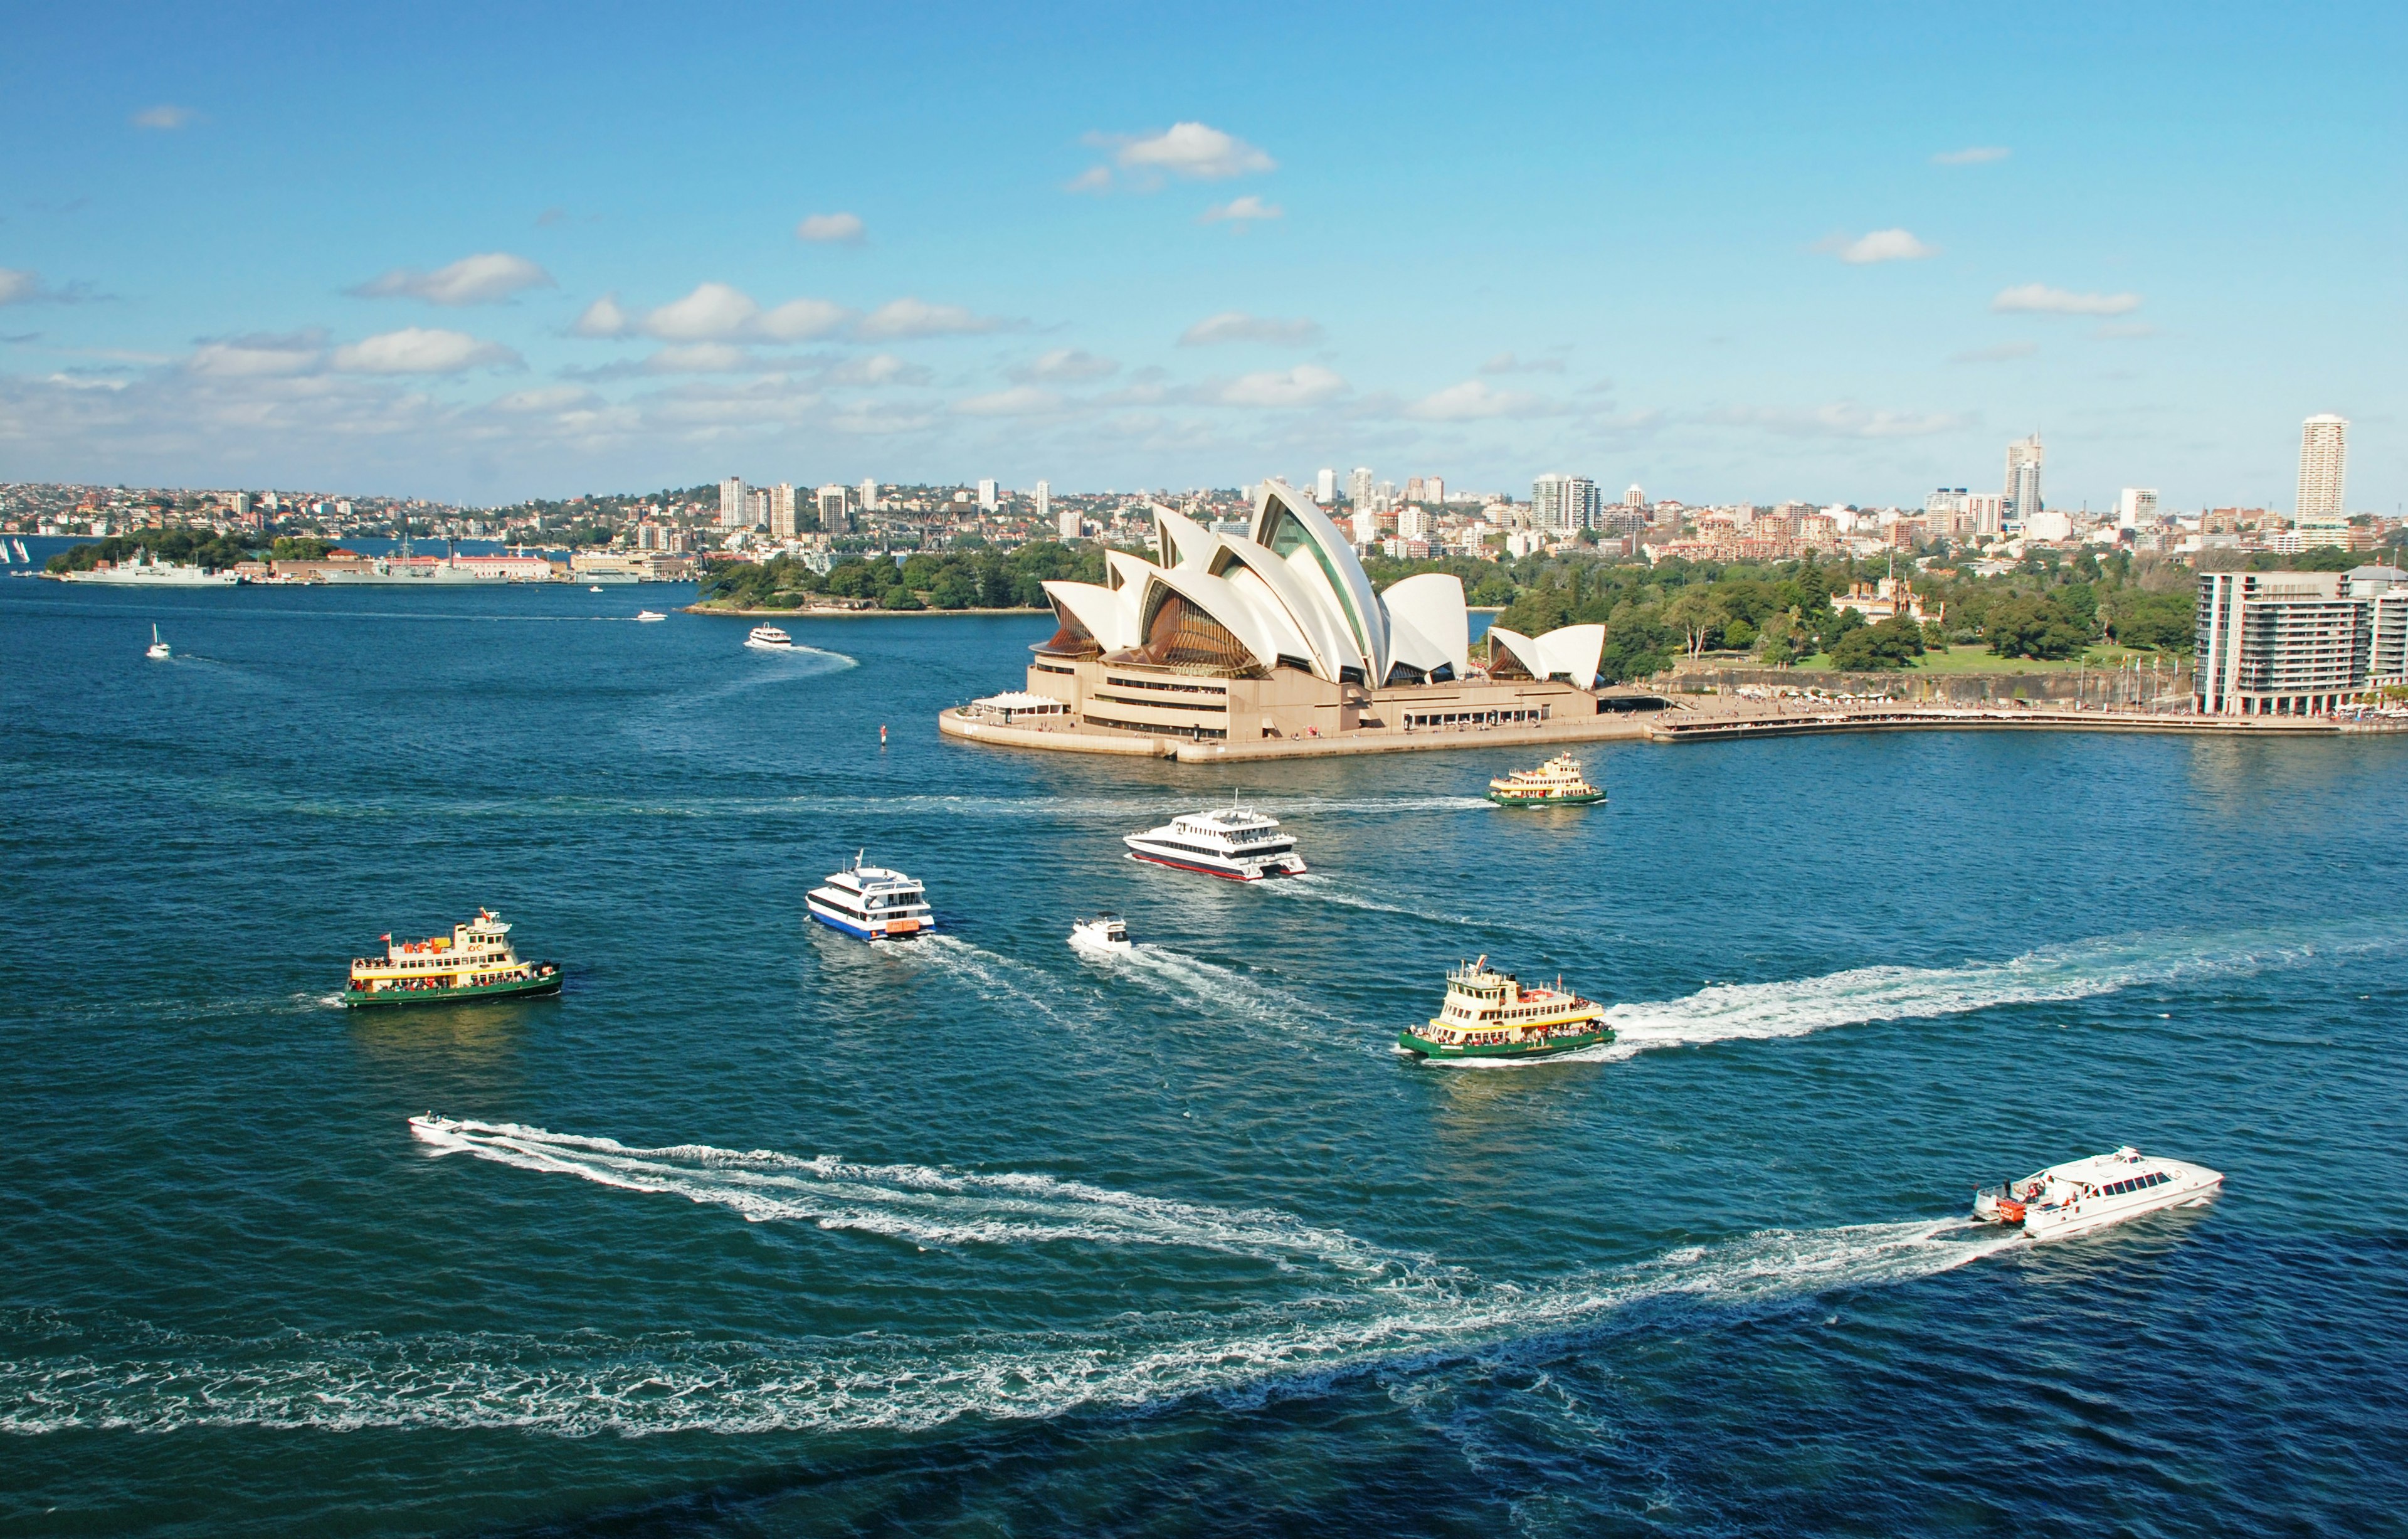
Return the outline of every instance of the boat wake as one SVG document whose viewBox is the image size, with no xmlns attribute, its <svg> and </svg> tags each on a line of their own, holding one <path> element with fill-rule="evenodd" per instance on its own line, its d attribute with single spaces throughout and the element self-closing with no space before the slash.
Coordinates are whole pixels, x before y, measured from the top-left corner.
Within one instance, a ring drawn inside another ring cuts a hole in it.
<svg viewBox="0 0 2408 1539">
<path fill-rule="evenodd" d="M 1524 1064 L 1620 1060 L 1651 1049 L 1799 1036 L 1831 1028 L 1961 1014 L 2009 1005 L 2075 1000 L 2145 986 L 2165 986 L 2298 967 L 2332 955 L 2398 946 L 2402 937 L 2393 928 L 2364 928 L 2289 934 L 2272 930 L 2208 940 L 2154 936 L 2095 940 L 2034 951 L 2010 960 L 1933 969 L 1887 966 L 1857 969 L 1803 980 L 1710 986 L 1680 1000 L 1612 1005 L 1605 1013 L 1616 1040 L 1596 1047 Z"/>
<path fill-rule="evenodd" d="M 1059 1023 L 1069 1024 L 1071 1018 L 1063 1013 L 1060 982 L 1040 969 L 939 930 L 936 934 L 882 943 L 876 948 L 882 956 L 963 979 L 992 1001 L 1006 1002 Z M 860 942 L 839 942 L 838 945 L 851 950 Z"/>
<path fill-rule="evenodd" d="M 1324 873 L 1309 871 L 1302 875 L 1267 881 L 1255 885 L 1287 898 L 1329 903 L 1369 912 L 1392 913 L 1451 927 L 1466 926 L 1534 934 L 1554 934 L 1538 927 L 1516 923 L 1495 915 L 1465 915 L 1388 901 L 1381 898 L 1354 891 Z"/>
<path fill-rule="evenodd" d="M 1612 1334 L 1660 1329 L 1667 1310 L 1693 1330 L 1698 1313 L 1760 1309 L 1838 1289 L 1896 1286 L 1956 1269 L 2023 1242 L 1993 1228 L 1971 1239 L 1955 1219 L 1764 1231 L 1533 1287 L 1487 1282 L 1430 1267 L 1216 1318 L 1182 1311 L 1122 1315 L 1098 1327 L 928 1338 L 863 1336 L 711 1341 L 685 1333 L 637 1336 L 286 1334 L 254 1340 L 168 1338 L 152 1355 L 128 1354 L 122 1330 L 79 1330 L 54 1317 L 11 1325 L 12 1350 L 0 1365 L 0 1431 L 22 1434 L 96 1427 L 151 1431 L 195 1426 L 347 1430 L 379 1427 L 516 1428 L 571 1437 L 704 1431 L 724 1434 L 933 1428 L 967 1417 L 1016 1421 L 1087 1408 L 1133 1408 L 1202 1394 L 1239 1403 L 1318 1389 L 1336 1377 L 1371 1368 L 1437 1369 L 1483 1359 L 1531 1359 Z"/>
<path fill-rule="evenodd" d="M 1408 1259 L 1273 1212 L 1226 1210 L 1147 1197 L 1038 1174 L 958 1172 L 914 1165 L 862 1165 L 829 1157 L 805 1158 L 768 1150 L 738 1151 L 700 1143 L 650 1148 L 521 1125 L 428 1116 L 410 1118 L 411 1132 L 437 1157 L 463 1154 L 525 1171 L 569 1175 L 607 1187 L 681 1197 L 697 1203 L 725 1208 L 753 1222 L 808 1222 L 820 1228 L 882 1234 L 925 1247 L 1081 1242 L 1109 1246 L 1167 1245 L 1242 1255 L 1287 1266 L 1307 1261 L 1354 1273 L 1385 1273 Z"/>
<path fill-rule="evenodd" d="M 1082 959 L 1118 969 L 1129 981 L 1173 1000 L 1196 1005 L 1210 1013 L 1227 1013 L 1284 1030 L 1292 1030 L 1327 1019 L 1327 1006 L 1311 1004 L 1244 971 L 1189 956 L 1150 942 L 1123 953 L 1105 955 L 1081 952 Z"/>
</svg>

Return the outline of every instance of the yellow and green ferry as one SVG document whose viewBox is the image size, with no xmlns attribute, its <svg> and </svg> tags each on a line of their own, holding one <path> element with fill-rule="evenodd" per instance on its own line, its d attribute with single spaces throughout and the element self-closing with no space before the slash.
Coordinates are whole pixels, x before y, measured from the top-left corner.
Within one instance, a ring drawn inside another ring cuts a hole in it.
<svg viewBox="0 0 2408 1539">
<path fill-rule="evenodd" d="M 396 942 L 389 933 L 381 937 L 388 946 L 384 956 L 354 958 L 341 1002 L 350 1007 L 452 1003 L 496 998 L 554 994 L 561 990 L 563 974 L 556 961 L 530 962 L 519 960 L 508 938 L 511 927 L 492 911 L 480 908 L 474 921 L 454 927 L 452 936 Z"/>
<path fill-rule="evenodd" d="M 1492 779 L 1487 793 L 1488 799 L 1501 806 L 1570 806 L 1587 805 L 1606 800 L 1606 791 L 1585 780 L 1580 759 L 1563 753 L 1534 770 L 1516 771 L 1508 776 Z"/>
<path fill-rule="evenodd" d="M 1513 975 L 1487 967 L 1485 955 L 1449 972 L 1447 994 L 1440 1012 L 1421 1028 L 1405 1029 L 1398 1037 L 1398 1047 L 1419 1061 L 1506 1060 L 1551 1057 L 1611 1042 L 1614 1034 L 1604 1019 L 1604 1007 L 1561 988 L 1524 987 Z"/>
</svg>

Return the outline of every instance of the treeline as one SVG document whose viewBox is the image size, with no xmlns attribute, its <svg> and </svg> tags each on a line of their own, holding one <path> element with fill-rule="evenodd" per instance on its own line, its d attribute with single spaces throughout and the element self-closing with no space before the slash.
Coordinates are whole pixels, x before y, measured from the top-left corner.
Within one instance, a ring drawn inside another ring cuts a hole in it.
<svg viewBox="0 0 2408 1539">
<path fill-rule="evenodd" d="M 1092 543 L 1074 550 L 1054 541 L 1029 543 L 1008 553 L 977 548 L 937 554 L 912 554 L 898 566 L 889 555 L 850 555 L 822 575 L 796 557 L 781 556 L 765 563 L 741 563 L 724 569 L 703 585 L 699 597 L 749 609 L 799 609 L 816 596 L 870 599 L 889 611 L 1047 608 L 1041 583 L 1063 579 L 1098 583 L 1105 580 L 1103 548 Z"/>
<path fill-rule="evenodd" d="M 240 531 L 216 536 L 207 529 L 171 527 L 79 544 L 49 559 L 44 569 L 54 572 L 92 570 L 103 561 L 114 565 L 131 560 L 145 550 L 156 560 L 219 569 L 263 557 L 273 560 L 310 560 L 322 558 L 332 546 L 329 541 L 308 538 L 278 537 L 271 541 L 258 535 Z"/>
</svg>

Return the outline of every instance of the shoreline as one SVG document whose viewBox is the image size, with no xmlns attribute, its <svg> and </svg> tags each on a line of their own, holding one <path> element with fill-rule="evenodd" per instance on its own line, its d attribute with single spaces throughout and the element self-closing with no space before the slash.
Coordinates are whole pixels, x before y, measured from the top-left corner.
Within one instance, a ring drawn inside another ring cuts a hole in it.
<svg viewBox="0 0 2408 1539">
<path fill-rule="evenodd" d="M 1031 616 L 1051 615 L 1051 610 L 1029 608 L 970 608 L 949 610 L 927 608 L 913 610 L 813 608 L 786 610 L 710 607 L 698 602 L 680 607 L 679 612 L 715 617 L 767 619 L 783 618 L 808 619 L 825 618 L 916 618 L 935 616 Z"/>
</svg>

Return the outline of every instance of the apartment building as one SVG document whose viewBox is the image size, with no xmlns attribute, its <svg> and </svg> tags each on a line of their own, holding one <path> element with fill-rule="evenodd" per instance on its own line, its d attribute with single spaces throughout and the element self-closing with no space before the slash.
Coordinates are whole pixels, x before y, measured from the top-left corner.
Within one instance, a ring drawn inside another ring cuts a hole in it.
<svg viewBox="0 0 2408 1539">
<path fill-rule="evenodd" d="M 2195 709 L 2203 713 L 2244 715 L 2305 715 L 2329 713 L 2376 685 L 2408 681 L 2408 573 L 2390 567 L 2366 566 L 2345 572 L 2210 572 L 2200 576 L 2197 620 Z"/>
</svg>

